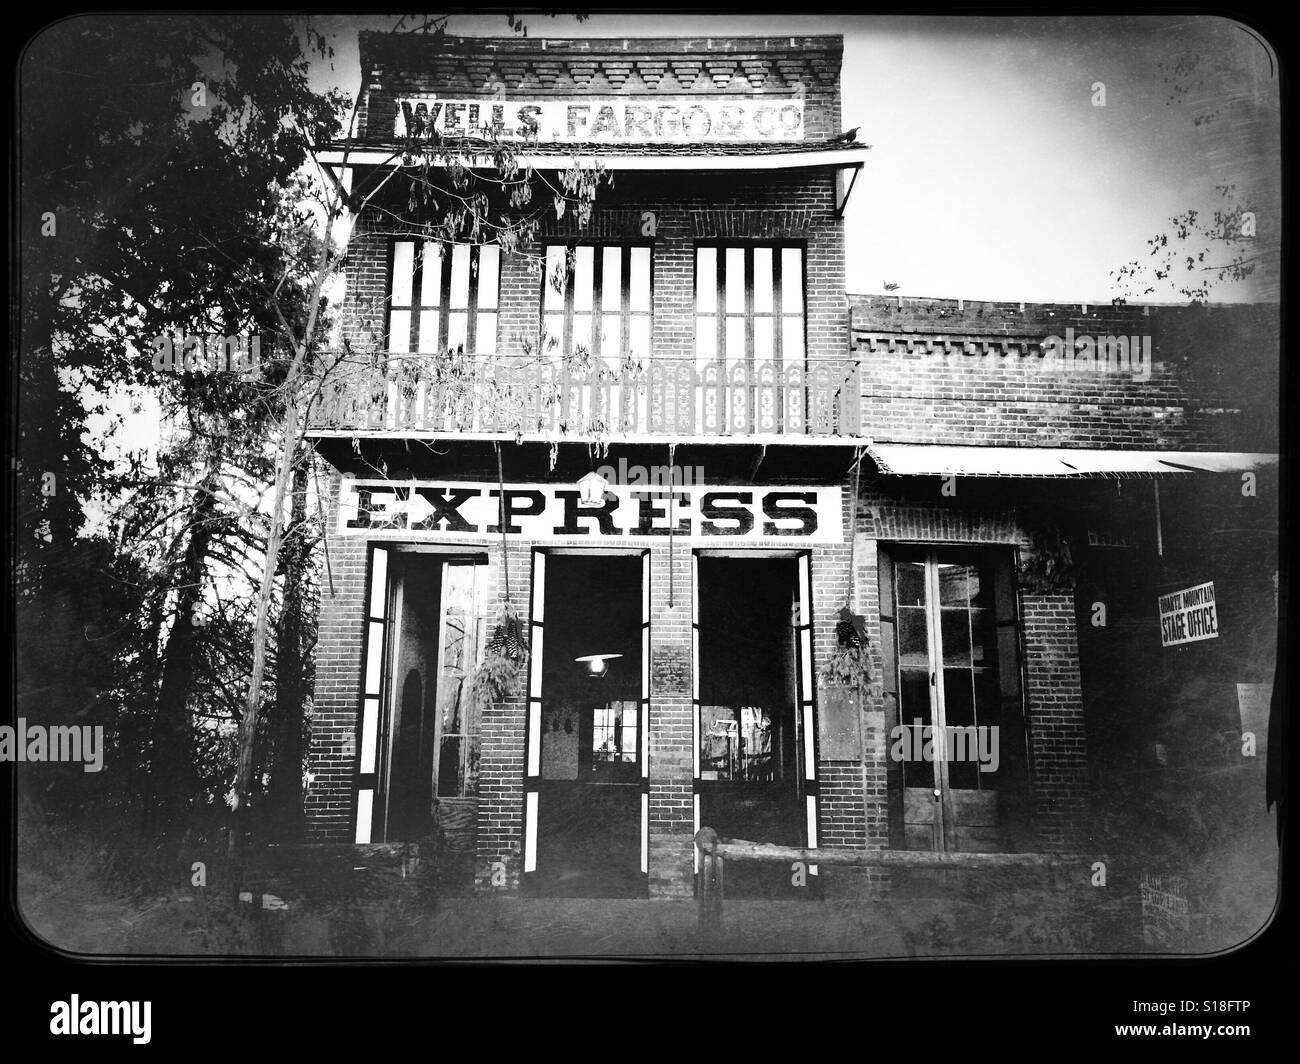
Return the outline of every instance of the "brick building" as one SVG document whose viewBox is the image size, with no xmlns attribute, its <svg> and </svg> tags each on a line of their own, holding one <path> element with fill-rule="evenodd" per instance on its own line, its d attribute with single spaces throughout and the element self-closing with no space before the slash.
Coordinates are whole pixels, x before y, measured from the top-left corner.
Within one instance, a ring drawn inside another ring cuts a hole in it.
<svg viewBox="0 0 1300 1064">
<path fill-rule="evenodd" d="M 482 888 L 549 895 L 689 896 L 694 888 L 694 831 L 804 847 L 1009 850 L 1066 849 L 1090 834 L 1095 779 L 1080 650 L 1088 620 L 1080 581 L 1106 579 L 1100 551 L 1164 554 L 1163 522 L 1213 491 L 1236 492 L 1243 470 L 1267 475 L 1270 424 L 1224 394 L 1242 383 L 1187 355 L 1187 338 L 1210 334 L 1194 311 L 978 304 L 845 295 L 843 208 L 870 151 L 840 131 L 839 37 L 393 41 L 361 35 L 364 90 L 356 136 L 330 156 L 353 186 L 401 165 L 403 137 L 424 137 L 494 173 L 490 149 L 463 138 L 487 126 L 551 183 L 574 157 L 614 174 L 588 218 L 554 209 L 524 248 L 419 235 L 427 209 L 395 185 L 358 216 L 349 248 L 341 331 L 348 362 L 328 380 L 310 432 L 331 473 L 307 817 L 316 840 L 368 844 L 436 840 L 437 860 Z M 508 660 L 517 636 L 530 652 L 517 680 L 500 697 L 483 697 L 480 674 Z M 738 888 L 767 894 L 791 889 L 789 870 L 757 868 Z M 859 682 L 822 674 L 861 642 L 868 670 Z M 1223 312 L 1217 343 L 1233 347 L 1232 329 L 1268 329 L 1246 311 Z"/>
</svg>

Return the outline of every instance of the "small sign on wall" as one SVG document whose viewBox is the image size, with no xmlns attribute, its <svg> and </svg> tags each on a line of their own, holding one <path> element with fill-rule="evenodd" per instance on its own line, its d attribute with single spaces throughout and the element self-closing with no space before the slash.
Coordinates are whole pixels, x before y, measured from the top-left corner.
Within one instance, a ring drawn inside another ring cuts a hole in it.
<svg viewBox="0 0 1300 1064">
<path fill-rule="evenodd" d="M 1148 945 L 1170 948 L 1177 948 L 1185 943 L 1190 931 L 1190 912 L 1186 881 L 1182 876 L 1155 874 L 1144 871 L 1140 873 L 1140 891 L 1144 942 Z"/>
<path fill-rule="evenodd" d="M 1252 748 L 1256 757 L 1264 760 L 1267 755 L 1267 735 L 1272 689 L 1272 683 L 1237 683 L 1237 690 L 1242 734 L 1255 736 Z"/>
<path fill-rule="evenodd" d="M 1219 634 L 1213 582 L 1207 582 L 1193 587 L 1161 596 L 1158 601 L 1162 643 L 1164 647 L 1217 638 Z"/>
<path fill-rule="evenodd" d="M 819 756 L 826 760 L 860 761 L 862 756 L 861 735 L 858 716 L 860 708 L 860 691 L 856 688 L 838 685 L 820 687 L 819 721 Z"/>
</svg>

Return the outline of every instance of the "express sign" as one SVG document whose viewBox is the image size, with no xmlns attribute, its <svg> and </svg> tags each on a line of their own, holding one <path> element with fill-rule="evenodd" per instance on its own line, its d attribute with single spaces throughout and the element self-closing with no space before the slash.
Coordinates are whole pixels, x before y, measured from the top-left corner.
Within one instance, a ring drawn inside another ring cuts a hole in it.
<svg viewBox="0 0 1300 1064">
<path fill-rule="evenodd" d="M 395 122 L 395 136 L 428 136 L 432 130 L 445 137 L 484 136 L 487 129 L 503 140 L 536 139 L 539 143 L 591 142 L 614 143 L 717 143 L 751 141 L 791 142 L 804 140 L 804 104 L 798 99 L 768 98 L 721 101 L 687 97 L 643 102 L 633 99 L 587 97 L 580 100 L 497 101 L 482 99 L 453 99 L 425 96 L 398 100 Z"/>
<path fill-rule="evenodd" d="M 639 539 L 655 541 L 671 535 L 698 544 L 800 545 L 843 542 L 842 496 L 839 486 L 693 486 L 657 487 L 609 486 L 599 507 L 583 507 L 577 486 L 510 484 L 504 486 L 506 533 L 528 540 L 560 540 L 591 543 Z M 495 540 L 501 536 L 502 493 L 496 484 L 346 480 L 341 485 L 338 527 L 339 535 L 391 535 L 410 540 Z"/>
</svg>

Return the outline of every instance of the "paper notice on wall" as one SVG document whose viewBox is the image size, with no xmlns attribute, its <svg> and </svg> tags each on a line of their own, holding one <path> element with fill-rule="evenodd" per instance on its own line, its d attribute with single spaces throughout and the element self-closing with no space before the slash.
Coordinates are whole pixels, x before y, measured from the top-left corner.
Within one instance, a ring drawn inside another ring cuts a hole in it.
<svg viewBox="0 0 1300 1064">
<path fill-rule="evenodd" d="M 1158 601 L 1162 644 L 1163 647 L 1217 638 L 1219 633 L 1213 581 L 1161 596 Z"/>
<path fill-rule="evenodd" d="M 1268 720 L 1272 694 L 1272 683 L 1237 683 L 1237 690 L 1243 738 L 1248 733 L 1254 736 L 1255 757 L 1264 758 L 1266 754 Z"/>
<path fill-rule="evenodd" d="M 1183 944 L 1190 930 L 1190 909 L 1188 901 L 1186 880 L 1181 876 L 1152 874 L 1144 871 L 1139 874 L 1144 943 L 1174 949 Z"/>
<path fill-rule="evenodd" d="M 544 714 L 541 753 L 541 778 L 548 780 L 576 780 L 579 773 L 579 730 L 576 719 L 576 711 L 569 709 L 551 711 Z"/>
</svg>

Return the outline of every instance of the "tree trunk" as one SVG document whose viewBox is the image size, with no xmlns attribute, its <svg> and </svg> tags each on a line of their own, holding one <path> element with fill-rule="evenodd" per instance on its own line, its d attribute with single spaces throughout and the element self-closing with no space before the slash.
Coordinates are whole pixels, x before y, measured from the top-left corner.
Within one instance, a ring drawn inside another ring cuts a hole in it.
<svg viewBox="0 0 1300 1064">
<path fill-rule="evenodd" d="M 193 727 L 189 705 L 197 656 L 195 610 L 202 602 L 202 581 L 212 540 L 216 503 L 213 493 L 217 486 L 221 458 L 218 450 L 210 458 L 190 519 L 191 528 L 176 576 L 180 585 L 176 600 L 176 616 L 162 654 L 162 677 L 155 708 L 150 762 L 155 817 L 153 827 L 157 839 L 169 848 L 179 844 L 190 802 L 197 795 L 199 778 L 195 762 Z"/>
<path fill-rule="evenodd" d="M 309 625 L 305 584 L 310 554 L 306 532 L 308 472 L 305 460 L 300 460 L 293 473 L 290 528 L 292 537 L 284 544 L 282 560 L 284 579 L 283 603 L 277 627 L 276 654 L 276 691 L 271 778 L 267 797 L 269 830 L 272 837 L 281 842 L 298 841 L 303 825 L 302 733 L 305 708 L 309 693 L 304 635 Z"/>
<path fill-rule="evenodd" d="M 253 640 L 253 662 L 243 715 L 239 725 L 235 820 L 230 842 L 230 853 L 237 866 L 242 863 L 245 842 L 250 828 L 249 805 L 252 788 L 255 743 L 266 661 L 270 604 L 283 536 L 283 507 L 298 451 L 298 430 L 300 415 L 297 396 L 293 392 L 306 348 L 301 349 L 286 379 L 286 406 L 282 441 L 272 502 L 270 526 L 262 581 L 257 600 Z"/>
</svg>

